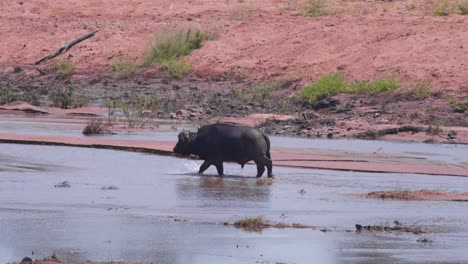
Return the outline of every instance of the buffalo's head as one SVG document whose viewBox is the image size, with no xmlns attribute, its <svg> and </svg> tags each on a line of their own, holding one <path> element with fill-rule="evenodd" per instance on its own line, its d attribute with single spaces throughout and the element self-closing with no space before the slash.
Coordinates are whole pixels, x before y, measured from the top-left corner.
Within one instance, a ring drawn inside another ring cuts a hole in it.
<svg viewBox="0 0 468 264">
<path fill-rule="evenodd" d="M 173 149 L 174 153 L 184 156 L 189 156 L 187 155 L 193 154 L 192 151 L 192 142 L 197 133 L 186 131 L 182 131 L 178 136 L 178 141 L 176 145 Z"/>
</svg>

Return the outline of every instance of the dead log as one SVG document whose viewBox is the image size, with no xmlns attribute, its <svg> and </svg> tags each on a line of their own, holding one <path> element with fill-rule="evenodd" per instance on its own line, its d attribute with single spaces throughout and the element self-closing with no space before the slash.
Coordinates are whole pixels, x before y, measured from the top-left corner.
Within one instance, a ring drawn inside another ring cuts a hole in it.
<svg viewBox="0 0 468 264">
<path fill-rule="evenodd" d="M 354 135 L 355 138 L 366 139 L 375 139 L 382 136 L 390 134 L 397 134 L 401 132 L 409 132 L 416 133 L 425 131 L 425 129 L 420 127 L 410 126 L 403 126 L 399 127 L 393 128 L 378 130 L 371 130 Z"/>
<path fill-rule="evenodd" d="M 70 48 L 79 43 L 89 38 L 94 36 L 100 29 L 99 28 L 95 30 L 94 31 L 87 34 L 71 41 L 65 44 L 57 51 L 56 52 L 45 57 L 36 62 L 35 61 L 35 65 L 38 65 L 43 62 L 54 58 L 64 53 L 70 49 Z"/>
</svg>

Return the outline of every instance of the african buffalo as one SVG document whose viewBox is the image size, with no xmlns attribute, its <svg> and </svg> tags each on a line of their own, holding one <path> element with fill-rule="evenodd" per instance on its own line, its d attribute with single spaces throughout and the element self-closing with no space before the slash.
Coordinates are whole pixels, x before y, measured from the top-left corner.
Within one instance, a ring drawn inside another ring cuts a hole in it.
<svg viewBox="0 0 468 264">
<path fill-rule="evenodd" d="M 178 141 L 173 151 L 177 154 L 187 156 L 191 154 L 199 156 L 205 162 L 200 166 L 199 173 L 203 173 L 210 165 L 215 165 L 219 175 L 223 175 L 223 162 L 237 162 L 243 167 L 246 163 L 252 160 L 257 164 L 257 178 L 263 175 L 266 165 L 268 172 L 268 177 L 272 177 L 272 162 L 270 152 L 270 141 L 267 136 L 257 129 L 250 127 L 231 124 L 225 124 L 219 123 L 217 124 L 205 125 L 196 132 L 181 132 L 178 136 Z"/>
</svg>

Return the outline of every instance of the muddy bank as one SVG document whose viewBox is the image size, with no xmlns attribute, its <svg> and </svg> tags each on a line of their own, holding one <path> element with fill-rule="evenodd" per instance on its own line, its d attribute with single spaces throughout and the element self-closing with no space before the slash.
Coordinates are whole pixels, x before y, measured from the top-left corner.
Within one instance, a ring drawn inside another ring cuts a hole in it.
<svg viewBox="0 0 468 264">
<path fill-rule="evenodd" d="M 450 105 L 450 96 L 431 96 L 421 101 L 407 98 L 403 95 L 340 95 L 313 103 L 305 104 L 294 97 L 295 92 L 289 89 L 292 84 L 271 92 L 264 98 L 261 91 L 250 90 L 252 83 L 225 81 L 220 83 L 199 81 L 192 82 L 185 80 L 166 82 L 162 79 L 150 79 L 139 81 L 104 79 L 96 83 L 80 82 L 76 83 L 75 94 L 80 98 L 84 97 L 89 107 L 74 109 L 61 109 L 50 106 L 53 92 L 46 92 L 40 97 L 39 106 L 18 102 L 0 106 L 0 113 L 8 114 L 14 111 L 20 111 L 41 116 L 45 114 L 56 117 L 71 116 L 85 116 L 101 118 L 125 125 L 141 127 L 155 119 L 188 121 L 198 125 L 221 121 L 230 122 L 259 127 L 268 134 L 275 135 L 314 138 L 350 138 L 404 140 L 423 142 L 454 143 L 468 143 L 468 115 L 455 112 Z M 19 93 L 26 92 L 22 87 L 32 90 L 58 85 L 54 82 L 35 83 L 30 81 L 25 83 L 12 83 Z M 155 105 L 148 109 L 134 102 L 154 101 Z M 135 120 L 137 124 L 129 124 Z"/>
<path fill-rule="evenodd" d="M 21 261 L 15 262 L 10 262 L 7 264 L 76 264 L 80 263 L 93 264 L 158 264 L 158 262 L 134 262 L 118 261 L 96 262 L 89 260 L 88 260 L 84 262 L 78 262 L 62 261 L 59 256 L 55 251 L 51 256 L 41 259 L 33 259 L 29 257 L 24 257 Z"/>
<path fill-rule="evenodd" d="M 468 193 L 446 192 L 435 190 L 421 190 L 415 191 L 407 190 L 403 190 L 399 191 L 397 190 L 395 191 L 382 191 L 368 192 L 370 193 L 360 195 L 360 196 L 368 198 L 380 199 L 385 200 L 397 200 L 420 201 L 451 201 L 468 202 Z"/>
<path fill-rule="evenodd" d="M 188 120 L 202 124 L 227 118 L 254 125 L 261 125 L 249 118 L 253 114 L 293 115 L 295 119 L 277 123 L 271 122 L 260 126 L 271 134 L 317 138 L 359 137 L 396 140 L 405 139 L 425 142 L 468 143 L 468 133 L 465 129 L 468 125 L 467 105 L 468 91 L 466 84 L 467 61 L 465 28 L 468 21 L 456 8 L 443 17 L 434 16 L 432 1 L 329 1 L 325 16 L 308 16 L 299 1 L 275 0 L 268 4 L 258 0 L 216 2 L 201 0 L 196 3 L 164 1 L 158 4 L 126 1 L 110 10 L 104 0 L 91 3 L 77 3 L 67 0 L 58 8 L 46 1 L 20 2 L 12 5 L 2 4 L 0 10 L 0 24 L 5 25 L 0 31 L 4 39 L 0 61 L 0 98 L 1 102 L 27 101 L 36 107 L 15 107 L 29 112 L 50 113 L 40 107 L 49 107 L 59 89 L 73 87 L 78 100 L 67 104 L 81 107 L 85 104 L 105 108 L 118 119 L 122 117 L 122 108 L 108 102 L 128 102 L 136 96 L 144 95 L 145 99 L 158 99 L 157 109 L 145 110 L 144 115 L 154 118 Z M 186 77 L 168 78 L 159 67 L 141 68 L 151 41 L 163 31 L 190 26 L 216 31 L 216 38 L 206 42 L 186 57 L 193 70 Z M 297 100 L 305 85 L 318 80 L 322 75 L 340 72 L 348 79 L 358 81 L 376 80 L 389 77 L 399 80 L 400 88 L 389 94 L 344 94 L 306 103 Z M 101 28 L 97 34 L 56 59 L 37 66 L 32 64 L 68 41 L 96 28 Z M 138 70 L 125 78 L 118 78 L 112 71 L 113 65 L 126 60 Z M 381 134 L 382 129 L 397 129 L 408 125 L 422 128 L 423 132 Z M 57 63 L 65 60 L 73 66 L 74 72 L 65 76 L 54 69 Z M 72 115 L 96 115 L 96 111 L 78 112 L 67 110 L 51 114 Z M 80 17 L 79 21 L 68 21 L 70 16 Z"/>
</svg>

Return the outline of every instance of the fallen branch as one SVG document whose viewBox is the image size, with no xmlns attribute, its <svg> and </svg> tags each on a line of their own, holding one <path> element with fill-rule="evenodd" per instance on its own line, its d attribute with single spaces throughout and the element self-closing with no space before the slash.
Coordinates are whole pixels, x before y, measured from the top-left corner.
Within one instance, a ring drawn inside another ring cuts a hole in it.
<svg viewBox="0 0 468 264">
<path fill-rule="evenodd" d="M 354 135 L 354 137 L 362 139 L 375 139 L 382 136 L 390 134 L 397 134 L 401 132 L 409 132 L 416 133 L 425 131 L 426 130 L 420 127 L 410 126 L 403 126 L 401 127 L 391 128 L 387 129 L 377 130 L 371 130 Z"/>
<path fill-rule="evenodd" d="M 99 28 L 95 30 L 94 31 L 87 34 L 71 41 L 65 44 L 57 51 L 56 52 L 45 57 L 34 63 L 37 65 L 43 62 L 54 58 L 61 54 L 65 53 L 67 51 L 72 47 L 77 44 L 95 35 L 95 33 L 99 31 L 100 30 Z"/>
</svg>

